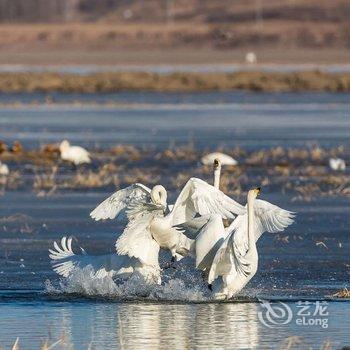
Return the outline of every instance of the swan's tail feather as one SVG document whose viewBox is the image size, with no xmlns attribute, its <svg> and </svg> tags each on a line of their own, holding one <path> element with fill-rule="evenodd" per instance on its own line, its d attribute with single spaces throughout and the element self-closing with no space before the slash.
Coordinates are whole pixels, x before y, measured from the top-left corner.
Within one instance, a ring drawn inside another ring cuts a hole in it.
<svg viewBox="0 0 350 350">
<path fill-rule="evenodd" d="M 103 278 L 107 276 L 111 277 L 121 268 L 130 266 L 129 258 L 117 256 L 116 254 L 92 255 L 87 254 L 83 248 L 79 247 L 81 251 L 78 255 L 72 250 L 72 237 L 67 238 L 65 236 L 61 239 L 60 244 L 54 241 L 54 249 L 49 249 L 49 255 L 52 265 L 54 271 L 64 277 L 68 277 L 74 273 L 78 269 L 83 270 L 87 268 L 89 275 L 93 278 Z"/>
<path fill-rule="evenodd" d="M 49 256 L 52 261 L 51 262 L 53 266 L 53 270 L 60 275 L 64 277 L 68 277 L 73 270 L 79 265 L 77 260 L 72 258 L 77 256 L 72 249 L 72 237 L 68 238 L 64 236 L 61 240 L 61 247 L 55 240 L 54 245 L 54 249 L 49 249 Z M 86 254 L 85 251 L 81 248 L 82 252 Z"/>
</svg>

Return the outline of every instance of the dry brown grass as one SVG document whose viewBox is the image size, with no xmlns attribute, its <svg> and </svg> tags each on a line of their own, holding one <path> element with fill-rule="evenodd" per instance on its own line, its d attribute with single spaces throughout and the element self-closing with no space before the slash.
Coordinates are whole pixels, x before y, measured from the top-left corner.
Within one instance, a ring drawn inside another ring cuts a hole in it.
<svg viewBox="0 0 350 350">
<path fill-rule="evenodd" d="M 52 92 L 56 91 L 65 92 L 79 92 L 84 93 L 130 91 L 213 91 L 218 90 L 222 91 L 239 90 L 264 91 L 350 91 L 350 73 L 329 73 L 314 71 L 308 72 L 287 73 L 249 72 L 227 73 L 177 73 L 163 74 L 140 72 L 126 72 L 100 73 L 84 75 L 49 73 L 0 73 L 0 92 L 12 93 L 17 92 Z"/>
<path fill-rule="evenodd" d="M 46 170 L 46 172 L 38 174 L 35 175 L 33 184 L 33 188 L 37 191 L 37 195 L 42 196 L 49 195 L 54 193 L 57 187 L 56 178 L 56 176 L 58 169 L 57 165 L 52 167 Z"/>
<path fill-rule="evenodd" d="M 306 339 L 303 338 L 299 336 L 289 336 L 284 339 L 280 344 L 278 349 L 283 350 L 293 350 L 308 349 L 312 350 L 313 348 L 314 347 L 309 347 L 306 343 Z M 332 344 L 330 340 L 325 340 L 321 345 L 319 349 L 322 350 L 332 350 L 333 348 Z"/>
<path fill-rule="evenodd" d="M 339 22 L 323 20 L 311 21 L 306 21 L 297 16 L 288 19 L 282 18 L 265 19 L 262 27 L 255 20 L 255 14 L 249 19 L 240 21 L 240 16 L 244 17 L 247 13 L 243 10 L 243 14 L 235 13 L 228 15 L 226 21 L 215 21 L 214 16 L 206 23 L 199 21 L 194 26 L 192 21 L 184 20 L 167 25 L 163 22 L 135 23 L 111 23 L 37 24 L 4 24 L 0 26 L 0 46 L 15 50 L 26 48 L 33 50 L 44 49 L 59 49 L 63 47 L 67 50 L 80 48 L 89 50 L 130 48 L 134 49 L 177 48 L 181 47 L 229 49 L 247 47 L 281 47 L 344 48 L 349 47 L 348 21 Z M 288 13 L 285 8 L 281 8 L 280 15 Z M 300 12 L 305 12 L 305 8 L 300 8 Z"/>
<path fill-rule="evenodd" d="M 64 332 L 62 334 L 58 340 L 53 342 L 48 340 L 49 339 L 44 340 L 41 346 L 40 345 L 40 350 L 50 350 L 57 349 L 58 345 L 60 348 L 64 347 L 64 349 L 74 349 L 73 344 L 71 344 L 69 340 L 66 336 Z M 21 338 L 17 337 L 11 348 L 13 350 L 20 350 L 21 346 L 20 345 L 20 339 Z M 0 350 L 2 350 L 2 347 L 0 347 Z"/>
<path fill-rule="evenodd" d="M 112 184 L 117 185 L 118 183 L 118 179 L 116 175 L 107 174 L 102 168 L 101 171 L 95 172 L 90 170 L 85 173 L 78 171 L 73 177 L 63 183 L 65 184 L 61 185 L 65 188 L 98 188 Z"/>
<path fill-rule="evenodd" d="M 10 167 L 10 174 L 0 185 L 0 191 L 22 188 L 26 186 L 33 187 L 39 197 L 50 195 L 56 191 L 70 189 L 84 189 L 103 188 L 108 189 L 125 186 L 136 182 L 140 182 L 151 186 L 161 182 L 171 191 L 184 185 L 189 178 L 195 176 L 212 183 L 213 179 L 213 170 L 211 166 L 204 166 L 199 163 L 205 152 L 200 152 L 191 142 L 186 145 L 180 146 L 173 145 L 163 151 L 157 151 L 152 148 L 141 148 L 125 145 L 121 145 L 105 150 L 90 150 L 93 160 L 92 164 L 74 169 L 53 156 L 56 149 L 50 147 L 44 147 L 38 150 L 24 151 L 19 154 L 12 154 L 7 151 L 0 156 L 7 155 L 8 163 Z M 333 171 L 329 169 L 328 160 L 331 156 L 344 158 L 347 163 L 350 155 L 343 148 L 325 149 L 319 147 L 309 148 L 290 148 L 274 147 L 276 148 L 248 151 L 238 148 L 227 150 L 219 148 L 215 151 L 224 151 L 239 160 L 239 166 L 224 166 L 222 173 L 220 186 L 223 191 L 238 198 L 243 197 L 252 183 L 283 193 L 287 193 L 291 196 L 293 201 L 310 201 L 323 196 L 350 197 L 350 175 L 346 172 Z"/>
<path fill-rule="evenodd" d="M 344 288 L 344 289 L 337 292 L 332 295 L 333 297 L 342 298 L 350 298 L 350 290 L 349 290 L 346 288 Z"/>
</svg>

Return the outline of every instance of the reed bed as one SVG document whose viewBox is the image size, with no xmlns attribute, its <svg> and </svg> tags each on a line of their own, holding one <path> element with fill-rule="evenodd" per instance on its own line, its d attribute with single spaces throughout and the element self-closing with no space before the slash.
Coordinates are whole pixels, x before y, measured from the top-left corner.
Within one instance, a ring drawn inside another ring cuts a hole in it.
<svg viewBox="0 0 350 350">
<path fill-rule="evenodd" d="M 213 174 L 212 166 L 200 165 L 200 159 L 206 152 L 195 148 L 192 144 L 180 146 L 172 146 L 163 150 L 157 150 L 150 148 L 139 148 L 128 145 L 118 145 L 109 149 L 90 149 L 93 163 L 77 167 L 61 160 L 53 144 L 36 150 L 22 149 L 15 151 L 10 147 L 4 147 L 0 155 L 1 160 L 10 166 L 10 176 L 0 176 L 0 193 L 10 190 L 18 190 L 31 188 L 40 196 L 47 196 L 59 191 L 90 189 L 88 190 L 101 189 L 108 191 L 138 182 L 151 186 L 161 182 L 170 190 L 175 190 L 184 185 L 191 176 L 199 177 L 211 183 Z M 350 175 L 348 171 L 335 171 L 330 169 L 328 163 L 330 157 L 343 157 L 349 164 L 350 156 L 343 148 L 325 149 L 316 146 L 311 148 L 285 148 L 279 147 L 249 151 L 240 148 L 226 149 L 217 149 L 227 153 L 238 160 L 239 166 L 223 166 L 221 181 L 221 188 L 225 193 L 242 198 L 252 184 L 261 185 L 268 192 L 287 193 L 293 201 L 309 201 L 322 196 L 350 197 Z"/>
<path fill-rule="evenodd" d="M 245 90 L 252 91 L 330 91 L 339 92 L 350 91 L 350 73 L 330 73 L 318 71 L 289 72 L 283 73 L 273 72 L 243 71 L 232 73 L 176 73 L 162 74 L 146 72 L 117 72 L 95 73 L 86 75 L 53 73 L 49 72 L 33 73 L 18 72 L 14 73 L 0 73 L 0 92 L 13 93 L 30 92 L 99 93 L 107 93 L 125 91 L 159 91 L 164 92 L 217 91 Z"/>
</svg>

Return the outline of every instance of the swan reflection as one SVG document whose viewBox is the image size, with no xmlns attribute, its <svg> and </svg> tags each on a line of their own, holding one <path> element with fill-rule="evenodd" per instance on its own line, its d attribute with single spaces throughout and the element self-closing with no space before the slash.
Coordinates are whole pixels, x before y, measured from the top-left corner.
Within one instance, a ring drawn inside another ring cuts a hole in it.
<svg viewBox="0 0 350 350">
<path fill-rule="evenodd" d="M 244 349 L 259 346 L 259 322 L 257 317 L 258 305 L 250 303 L 216 304 L 142 304 L 134 304 L 127 303 L 123 304 L 109 305 L 102 304 L 94 306 L 91 313 L 82 317 L 81 310 L 77 313 L 73 311 L 71 322 L 67 322 L 67 312 L 64 313 L 65 327 L 73 327 L 64 331 L 70 339 L 82 339 L 82 328 L 84 328 L 86 345 L 93 349 L 117 348 L 122 349 L 177 349 L 190 348 L 195 344 L 197 349 L 207 349 L 221 347 L 224 343 L 226 348 Z M 72 344 L 76 347 L 84 344 Z"/>
</svg>

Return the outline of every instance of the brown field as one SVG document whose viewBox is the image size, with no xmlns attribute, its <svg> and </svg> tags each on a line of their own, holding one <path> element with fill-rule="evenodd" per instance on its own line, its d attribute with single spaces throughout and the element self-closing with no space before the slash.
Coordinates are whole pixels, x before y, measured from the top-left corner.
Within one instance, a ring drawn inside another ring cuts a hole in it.
<svg viewBox="0 0 350 350">
<path fill-rule="evenodd" d="M 209 0 L 174 0 L 170 1 L 158 0 L 132 0 L 128 1 L 110 0 L 91 0 L 65 1 L 73 4 L 67 12 L 58 0 L 48 0 L 39 2 L 32 0 L 18 0 L 14 1 L 0 0 L 0 64 L 119 64 L 230 63 L 244 62 L 245 53 L 252 50 L 256 52 L 260 63 L 350 63 L 350 3 L 346 0 L 242 0 L 229 1 Z"/>
<path fill-rule="evenodd" d="M 163 23 L 144 24 L 140 23 L 126 24 L 94 23 L 59 24 L 0 24 L 0 64 L 128 64 L 225 63 L 243 63 L 246 52 L 253 51 L 257 53 L 259 63 L 350 63 L 350 25 L 343 23 L 300 23 L 296 21 L 274 21 L 264 24 L 263 30 L 254 23 L 226 24 L 220 25 L 208 23 L 177 23 L 167 25 Z"/>
</svg>

